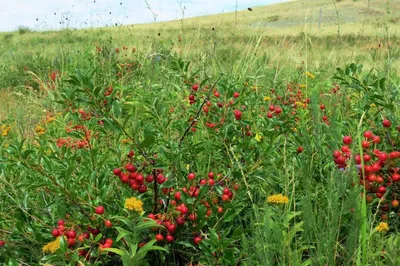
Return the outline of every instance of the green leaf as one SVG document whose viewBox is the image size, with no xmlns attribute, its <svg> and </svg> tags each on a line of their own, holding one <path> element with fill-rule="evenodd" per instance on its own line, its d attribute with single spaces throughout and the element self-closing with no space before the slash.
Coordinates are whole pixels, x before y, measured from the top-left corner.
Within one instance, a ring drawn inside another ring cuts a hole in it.
<svg viewBox="0 0 400 266">
<path fill-rule="evenodd" d="M 126 236 L 132 233 L 120 227 L 115 227 L 115 228 L 119 233 L 116 239 L 117 243 L 119 241 Z"/>
<path fill-rule="evenodd" d="M 127 255 L 125 254 L 127 253 L 119 249 L 115 248 L 105 248 L 102 250 L 107 251 L 120 255 L 121 256 Z"/>
<path fill-rule="evenodd" d="M 141 144 L 142 147 L 145 148 L 150 146 L 154 144 L 155 140 L 155 136 L 153 135 L 147 135 Z"/>
<path fill-rule="evenodd" d="M 118 119 L 118 116 L 119 118 L 122 112 L 121 104 L 120 101 L 116 100 L 114 100 L 112 104 L 112 110 L 116 118 L 117 117 Z"/>
</svg>

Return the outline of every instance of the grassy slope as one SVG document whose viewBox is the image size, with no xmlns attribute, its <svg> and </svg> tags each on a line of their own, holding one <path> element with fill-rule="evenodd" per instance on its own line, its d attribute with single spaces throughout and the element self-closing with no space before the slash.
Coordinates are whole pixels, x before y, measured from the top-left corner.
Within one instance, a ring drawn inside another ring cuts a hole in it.
<svg viewBox="0 0 400 266">
<path fill-rule="evenodd" d="M 338 37 L 338 30 L 335 6 L 331 0 L 296 0 L 294 1 L 261 7 L 254 7 L 252 12 L 246 10 L 237 12 L 166 22 L 97 29 L 67 30 L 58 32 L 0 33 L 0 62 L 3 62 L 3 76 L 0 70 L 0 87 L 13 87 L 13 83 L 21 73 L 21 69 L 28 63 L 38 62 L 33 71 L 49 72 L 58 61 L 73 67 L 79 67 L 83 64 L 81 55 L 86 50 L 94 51 L 94 45 L 100 45 L 112 37 L 114 46 L 137 47 L 141 53 L 149 54 L 161 51 L 160 44 L 181 54 L 186 58 L 195 59 L 213 58 L 213 64 L 238 65 L 242 63 L 246 53 L 255 55 L 254 59 L 263 57 L 267 66 L 279 69 L 294 69 L 305 68 L 315 72 L 322 71 L 333 71 L 337 67 L 353 61 L 361 62 L 367 66 L 387 70 L 389 61 L 392 74 L 398 74 L 400 69 L 400 43 L 397 33 L 400 29 L 400 0 L 391 0 L 388 5 L 386 0 L 363 1 L 343 0 L 336 3 L 339 16 L 341 43 Z M 258 69 L 260 65 L 254 65 L 253 69 Z M 4 78 L 9 78 L 9 82 L 3 82 Z M 322 17 L 320 20 L 320 10 L 322 10 Z"/>
</svg>

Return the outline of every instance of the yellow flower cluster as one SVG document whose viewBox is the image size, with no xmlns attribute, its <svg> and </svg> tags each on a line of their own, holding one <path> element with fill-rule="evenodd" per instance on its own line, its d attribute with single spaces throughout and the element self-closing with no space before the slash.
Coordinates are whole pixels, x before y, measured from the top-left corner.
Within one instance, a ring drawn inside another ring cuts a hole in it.
<svg viewBox="0 0 400 266">
<path fill-rule="evenodd" d="M 122 144 L 127 144 L 131 141 L 128 139 L 123 139 L 122 142 Z"/>
<path fill-rule="evenodd" d="M 34 130 L 38 135 L 42 135 L 45 134 L 45 129 L 39 125 L 37 125 L 34 129 Z"/>
<path fill-rule="evenodd" d="M 376 228 L 377 231 L 380 232 L 385 232 L 389 231 L 389 227 L 388 223 L 382 222 L 380 222 L 378 226 Z"/>
<path fill-rule="evenodd" d="M 270 101 L 271 99 L 272 98 L 268 96 L 264 96 L 264 101 Z"/>
<path fill-rule="evenodd" d="M 11 130 L 11 127 L 9 126 L 7 126 L 3 124 L 1 127 L 2 133 L 1 135 L 3 136 L 7 136 Z"/>
<path fill-rule="evenodd" d="M 316 76 L 310 72 L 307 72 L 305 73 L 309 78 L 314 79 L 315 79 Z"/>
<path fill-rule="evenodd" d="M 60 242 L 61 236 L 58 237 L 53 241 L 49 243 L 44 246 L 43 245 L 42 251 L 46 253 L 46 252 L 49 253 L 55 253 L 58 248 L 59 250 L 60 244 Z"/>
<path fill-rule="evenodd" d="M 298 101 L 294 103 L 298 106 L 296 107 L 300 107 L 305 108 L 306 106 L 307 105 L 303 103 Z"/>
<path fill-rule="evenodd" d="M 281 194 L 276 194 L 278 195 L 273 195 L 268 197 L 267 200 L 268 203 L 281 204 L 285 204 L 289 203 L 289 201 L 288 197 L 285 196 Z"/>
<path fill-rule="evenodd" d="M 143 202 L 139 200 L 134 197 L 132 197 L 125 200 L 125 208 L 129 210 L 135 211 L 140 213 L 143 212 Z"/>
<path fill-rule="evenodd" d="M 256 133 L 255 138 L 255 139 L 257 142 L 261 142 L 262 140 L 262 136 L 258 133 Z"/>
</svg>

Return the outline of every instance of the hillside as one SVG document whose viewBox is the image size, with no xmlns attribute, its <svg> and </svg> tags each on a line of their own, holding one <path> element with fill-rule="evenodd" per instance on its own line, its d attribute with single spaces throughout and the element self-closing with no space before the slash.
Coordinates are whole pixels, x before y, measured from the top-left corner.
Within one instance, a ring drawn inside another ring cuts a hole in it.
<svg viewBox="0 0 400 266">
<path fill-rule="evenodd" d="M 398 71 L 400 54 L 398 35 L 400 28 L 400 0 L 387 0 L 361 1 L 345 0 L 334 2 L 327 0 L 296 0 L 288 2 L 258 7 L 252 7 L 252 11 L 246 10 L 222 14 L 190 18 L 176 21 L 105 28 L 38 32 L 26 32 L 0 33 L 0 60 L 8 67 L 14 68 L 24 64 L 37 54 L 49 60 L 64 53 L 72 60 L 81 53 L 106 43 L 116 47 L 135 47 L 140 52 L 148 54 L 160 52 L 161 46 L 175 51 L 185 56 L 218 55 L 227 57 L 243 53 L 247 49 L 255 49 L 267 58 L 266 62 L 271 66 L 298 66 L 305 63 L 317 70 L 325 66 L 334 67 L 353 61 L 360 61 L 370 66 L 385 68 L 385 60 L 392 58 L 392 68 Z M 6 82 L 0 82 L 1 87 L 7 86 Z"/>
</svg>

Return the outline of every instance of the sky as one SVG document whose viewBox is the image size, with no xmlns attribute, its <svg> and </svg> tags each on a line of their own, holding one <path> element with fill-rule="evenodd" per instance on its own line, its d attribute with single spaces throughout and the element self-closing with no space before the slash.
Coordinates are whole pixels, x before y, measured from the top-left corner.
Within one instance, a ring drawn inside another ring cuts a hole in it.
<svg viewBox="0 0 400 266">
<path fill-rule="evenodd" d="M 275 3 L 284 2 L 285 0 L 0 0 L 0 31 L 13 31 L 22 26 L 28 27 L 35 30 L 56 30 L 69 27 L 76 28 L 97 27 L 115 25 L 126 25 L 140 23 L 158 22 L 182 18 L 182 8 L 184 8 L 184 17 L 200 16 L 232 11 L 236 10 L 236 1 L 238 2 L 238 10 L 246 9 L 246 8 L 266 5 Z M 152 14 L 156 14 L 156 19 Z M 151 10 L 147 7 L 150 6 Z"/>
</svg>

